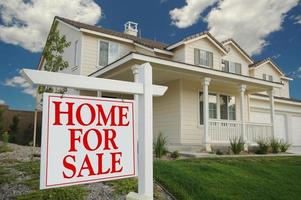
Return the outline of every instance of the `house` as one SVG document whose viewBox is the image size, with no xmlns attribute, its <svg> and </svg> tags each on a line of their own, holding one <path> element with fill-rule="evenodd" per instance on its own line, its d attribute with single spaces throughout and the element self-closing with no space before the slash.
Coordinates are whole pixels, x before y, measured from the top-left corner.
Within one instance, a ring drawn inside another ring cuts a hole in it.
<svg viewBox="0 0 301 200">
<path fill-rule="evenodd" d="M 129 81 L 134 81 L 133 66 L 145 63 L 150 63 L 153 69 L 153 83 L 168 86 L 168 90 L 164 96 L 154 98 L 154 137 L 161 131 L 168 139 L 168 145 L 171 150 L 196 150 L 205 149 L 210 152 L 212 146 L 228 145 L 231 138 L 241 136 L 248 145 L 254 145 L 258 139 L 270 138 L 274 137 L 290 143 L 294 146 L 301 146 L 301 101 L 290 98 L 289 89 L 289 84 L 292 79 L 286 76 L 277 64 L 270 59 L 255 62 L 232 38 L 225 41 L 218 41 L 208 32 L 203 32 L 184 38 L 180 41 L 169 45 L 139 37 L 137 24 L 133 22 L 126 22 L 123 33 L 117 32 L 100 27 L 90 25 L 55 16 L 60 34 L 65 35 L 71 46 L 64 51 L 63 58 L 69 62 L 70 67 L 61 72 L 66 73 Z M 68 89 L 68 93 L 81 95 L 100 96 L 114 98 L 134 98 L 129 95 L 112 94 L 90 91 L 81 91 Z M 39 69 L 43 70 L 43 56 L 39 65 Z"/>
</svg>

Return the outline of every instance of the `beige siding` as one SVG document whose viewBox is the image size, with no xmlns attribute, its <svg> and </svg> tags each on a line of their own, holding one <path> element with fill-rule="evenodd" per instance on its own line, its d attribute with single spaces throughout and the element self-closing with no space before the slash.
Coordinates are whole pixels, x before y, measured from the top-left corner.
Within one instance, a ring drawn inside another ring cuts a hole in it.
<svg viewBox="0 0 301 200">
<path fill-rule="evenodd" d="M 58 29 L 61 36 L 63 35 L 66 37 L 66 41 L 69 42 L 70 42 L 70 46 L 66 48 L 65 49 L 63 55 L 62 53 L 63 60 L 67 61 L 69 65 L 69 67 L 63 70 L 62 71 L 62 72 L 70 74 L 79 74 L 80 72 L 80 59 L 81 55 L 80 51 L 81 47 L 81 33 L 74 29 L 60 22 L 58 24 Z M 77 50 L 78 56 L 78 66 L 75 66 L 74 64 L 75 41 L 78 41 L 78 52 Z"/>
<path fill-rule="evenodd" d="M 236 48 L 229 44 L 225 46 L 227 47 L 228 52 L 229 53 L 221 58 L 232 62 L 240 63 L 242 66 L 242 70 L 241 68 L 242 75 L 244 75 L 248 76 L 249 74 L 249 69 L 248 65 L 250 64 L 246 59 Z"/>
<path fill-rule="evenodd" d="M 199 125 L 199 92 L 202 91 L 202 86 L 201 82 L 196 82 L 188 80 L 181 80 L 181 122 L 181 136 L 182 144 L 203 145 L 203 125 Z M 220 85 L 216 85 L 213 83 L 209 85 L 209 93 L 221 94 L 231 96 L 235 96 L 236 104 L 236 121 L 240 121 L 240 94 L 238 89 L 236 90 L 226 88 Z M 248 107 L 248 98 L 246 94 L 245 99 L 245 118 L 246 122 L 249 118 Z"/>
<path fill-rule="evenodd" d="M 161 131 L 164 136 L 166 136 L 169 144 L 179 144 L 180 142 L 180 108 L 179 85 L 179 81 L 177 80 L 175 81 L 169 82 L 163 85 L 169 86 L 168 87 L 168 89 L 164 96 L 160 97 L 155 97 L 154 100 L 154 137 L 156 137 Z"/>
<path fill-rule="evenodd" d="M 185 50 L 184 45 L 183 45 L 179 47 L 174 51 L 174 55 L 172 59 L 175 61 L 181 62 L 185 62 Z"/>
<path fill-rule="evenodd" d="M 275 91 L 275 96 L 284 97 L 290 98 L 289 97 L 289 82 L 286 80 L 281 79 L 281 74 L 269 63 L 267 63 L 252 70 L 254 72 L 252 73 L 254 77 L 262 79 L 263 78 L 263 74 L 272 75 L 273 77 L 273 81 L 276 82 L 283 82 L 284 86 L 280 89 L 276 88 Z M 268 94 L 265 92 L 261 93 L 264 94 Z"/>
<path fill-rule="evenodd" d="M 209 51 L 213 53 L 213 68 L 216 69 L 220 70 L 221 68 L 221 58 L 222 54 L 220 50 L 215 46 L 206 38 L 205 38 L 186 44 L 185 47 L 185 62 L 190 64 L 194 64 L 194 48 L 203 49 L 201 50 Z"/>
<path fill-rule="evenodd" d="M 123 43 L 105 38 L 87 34 L 83 34 L 83 50 L 82 48 L 83 54 L 82 59 L 83 59 L 82 63 L 81 74 L 86 75 L 90 74 L 101 67 L 98 66 L 98 42 L 101 40 L 110 41 L 119 43 L 119 58 L 127 54 L 132 51 L 133 51 L 133 47 L 134 48 L 132 44 Z"/>
</svg>

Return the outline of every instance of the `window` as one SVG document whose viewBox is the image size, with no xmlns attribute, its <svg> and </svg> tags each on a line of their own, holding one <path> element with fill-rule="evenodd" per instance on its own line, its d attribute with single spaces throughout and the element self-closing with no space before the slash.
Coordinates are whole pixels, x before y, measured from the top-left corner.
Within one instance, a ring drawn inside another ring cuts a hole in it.
<svg viewBox="0 0 301 200">
<path fill-rule="evenodd" d="M 209 94 L 208 98 L 209 108 L 209 119 L 217 119 L 219 118 L 223 120 L 236 120 L 236 109 L 235 98 L 234 96 L 230 96 L 217 94 Z M 200 92 L 199 98 L 200 100 L 199 104 L 200 118 L 200 124 L 203 124 L 203 92 Z M 218 118 L 218 114 L 218 106 L 219 108 L 219 112 L 220 114 Z M 219 99 L 219 101 L 216 100 Z"/>
<path fill-rule="evenodd" d="M 195 65 L 199 65 L 206 66 L 212 68 L 213 66 L 213 53 L 208 51 L 198 49 L 194 49 L 194 61 Z"/>
<path fill-rule="evenodd" d="M 222 71 L 233 73 L 237 74 L 241 74 L 241 65 L 240 63 L 232 62 L 226 60 L 222 60 Z"/>
<path fill-rule="evenodd" d="M 108 64 L 113 62 L 118 59 L 119 55 L 119 44 L 117 43 L 112 42 L 100 41 L 99 44 L 99 50 L 98 65 L 100 66 L 104 66 L 108 65 Z"/>
<path fill-rule="evenodd" d="M 264 74 L 263 75 L 263 80 L 271 81 L 272 83 L 273 79 L 273 76 L 272 75 Z"/>
<path fill-rule="evenodd" d="M 76 40 L 74 44 L 74 66 L 78 66 L 78 40 Z"/>
</svg>

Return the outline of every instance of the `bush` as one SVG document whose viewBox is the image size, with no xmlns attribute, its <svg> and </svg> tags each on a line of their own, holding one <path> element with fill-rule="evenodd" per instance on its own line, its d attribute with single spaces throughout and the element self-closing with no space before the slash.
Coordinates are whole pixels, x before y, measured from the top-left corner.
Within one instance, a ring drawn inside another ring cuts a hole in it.
<svg viewBox="0 0 301 200">
<path fill-rule="evenodd" d="M 280 141 L 278 139 L 272 138 L 270 141 L 270 145 L 272 153 L 279 153 L 280 151 Z"/>
<path fill-rule="evenodd" d="M 3 133 L 2 136 L 2 140 L 6 146 L 7 142 L 8 144 L 9 139 L 9 135 L 7 131 Z"/>
<path fill-rule="evenodd" d="M 176 159 L 180 156 L 178 151 L 173 151 L 170 155 L 170 157 Z"/>
<path fill-rule="evenodd" d="M 138 180 L 135 178 L 126 178 L 128 179 L 123 179 L 117 180 L 106 182 L 107 185 L 113 186 L 115 194 L 117 194 L 124 195 L 129 193 L 130 192 L 137 192 L 138 190 Z"/>
<path fill-rule="evenodd" d="M 157 158 L 160 158 L 168 152 L 166 147 L 167 141 L 166 137 L 163 136 L 160 132 L 154 143 L 154 147 L 155 155 Z"/>
<path fill-rule="evenodd" d="M 255 153 L 260 154 L 267 154 L 269 149 L 270 144 L 269 143 L 267 140 L 261 139 L 257 141 L 257 143 L 259 146 L 259 148 L 257 152 Z"/>
<path fill-rule="evenodd" d="M 216 152 L 216 155 L 223 155 L 223 153 L 219 148 Z"/>
<path fill-rule="evenodd" d="M 288 143 L 283 141 L 282 139 L 280 142 L 280 151 L 284 153 L 285 152 L 286 152 L 291 145 L 291 144 Z"/>
<path fill-rule="evenodd" d="M 242 150 L 243 152 L 244 147 L 244 143 L 245 144 L 242 138 L 242 137 L 236 137 L 230 140 L 230 147 L 232 152 L 236 155 L 238 155 Z"/>
</svg>

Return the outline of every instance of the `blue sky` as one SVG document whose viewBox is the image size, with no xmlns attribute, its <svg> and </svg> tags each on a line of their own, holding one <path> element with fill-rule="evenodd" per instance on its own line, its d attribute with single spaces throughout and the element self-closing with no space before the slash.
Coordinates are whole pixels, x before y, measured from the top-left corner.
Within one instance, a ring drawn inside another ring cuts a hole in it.
<svg viewBox="0 0 301 200">
<path fill-rule="evenodd" d="M 73 5 L 69 6 L 71 1 L 63 0 L 57 5 L 51 5 L 47 11 L 41 9 L 47 0 L 42 1 L 25 1 L 24 5 L 30 2 L 31 6 L 20 13 L 18 5 L 10 5 L 10 1 L 4 1 L 0 3 L 0 55 L 0 104 L 2 100 L 12 108 L 16 109 L 33 110 L 35 105 L 32 86 L 26 84 L 19 74 L 20 68 L 36 68 L 40 57 L 40 50 L 45 40 L 53 16 L 58 15 L 79 20 L 87 23 L 94 24 L 119 31 L 123 31 L 123 24 L 129 20 L 139 23 L 139 28 L 143 37 L 167 43 L 174 43 L 189 35 L 203 31 L 208 30 L 219 39 L 223 39 L 227 37 L 232 37 L 251 54 L 256 61 L 268 57 L 272 57 L 285 73 L 291 75 L 295 79 L 291 83 L 291 97 L 301 99 L 301 6 L 298 0 L 281 1 L 277 0 L 227 0 L 223 1 L 217 0 L 155 0 L 151 1 L 141 0 L 132 0 L 128 1 L 120 0 L 100 1 L 86 0 L 86 5 L 82 4 L 83 0 L 75 0 Z M 264 14 L 259 10 L 265 10 Z M 51 12 L 47 16 L 45 12 Z"/>
</svg>

